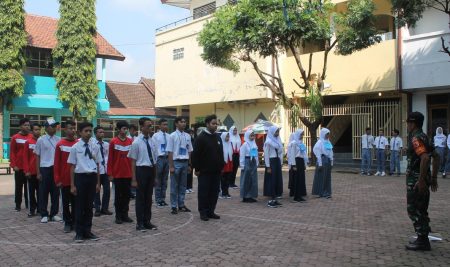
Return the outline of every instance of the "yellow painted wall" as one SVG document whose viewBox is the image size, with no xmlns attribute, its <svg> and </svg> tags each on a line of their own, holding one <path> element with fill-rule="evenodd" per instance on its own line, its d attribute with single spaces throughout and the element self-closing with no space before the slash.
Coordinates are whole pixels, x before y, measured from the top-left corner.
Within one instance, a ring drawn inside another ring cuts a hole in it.
<svg viewBox="0 0 450 267">
<path fill-rule="evenodd" d="M 261 83 L 250 63 L 243 63 L 240 72 L 236 74 L 232 72 L 218 68 L 214 68 L 206 64 L 201 58 L 202 48 L 198 46 L 197 36 L 206 20 L 212 18 L 209 16 L 167 31 L 156 34 L 156 64 L 155 68 L 156 88 L 156 107 L 162 107 L 232 101 L 252 99 L 260 99 L 268 97 L 268 90 L 259 86 Z M 180 60 L 173 60 L 173 50 L 178 48 L 184 48 L 184 58 Z M 270 64 L 266 64 L 269 60 L 259 59 L 260 68 L 269 72 Z"/>
<path fill-rule="evenodd" d="M 195 117 L 204 117 L 213 113 L 215 113 L 223 123 L 225 119 L 229 114 L 234 121 L 234 125 L 240 130 L 247 126 L 255 121 L 261 111 L 269 121 L 273 111 L 275 107 L 275 102 L 268 100 L 263 101 L 256 101 L 253 103 L 220 103 L 208 104 L 190 105 L 190 120 L 191 124 L 195 122 Z"/>
<path fill-rule="evenodd" d="M 335 95 L 372 92 L 389 91 L 395 89 L 396 81 L 396 53 L 395 44 L 396 40 L 389 40 L 347 56 L 340 56 L 330 52 L 328 60 L 328 68 L 325 83 L 332 86 L 324 91 L 324 95 Z M 282 62 L 282 72 L 286 87 L 290 91 L 294 91 L 300 95 L 301 92 L 297 85 L 291 80 L 295 78 L 300 83 L 300 75 L 293 56 L 288 56 Z M 323 52 L 314 53 L 313 60 L 313 73 L 321 73 L 323 64 Z M 309 55 L 301 55 L 303 66 L 307 66 Z"/>
</svg>

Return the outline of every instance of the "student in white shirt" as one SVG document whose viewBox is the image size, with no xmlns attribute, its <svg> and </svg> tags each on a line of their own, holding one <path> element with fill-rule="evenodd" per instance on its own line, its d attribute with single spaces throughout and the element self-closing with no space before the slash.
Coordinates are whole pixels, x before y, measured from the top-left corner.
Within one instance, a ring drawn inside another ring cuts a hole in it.
<svg viewBox="0 0 450 267">
<path fill-rule="evenodd" d="M 94 127 L 94 132 L 95 138 L 91 138 L 92 142 L 97 145 L 100 151 L 101 157 L 101 162 L 99 166 L 100 180 L 100 184 L 103 189 L 103 194 L 101 198 L 99 191 L 95 197 L 95 212 L 94 216 L 98 217 L 102 215 L 112 215 L 113 213 L 109 211 L 110 193 L 110 182 L 109 178 L 107 174 L 107 166 L 109 151 L 109 143 L 103 140 L 104 136 L 104 128 L 100 126 Z"/>
<path fill-rule="evenodd" d="M 180 117 L 176 117 L 174 122 L 177 129 L 169 137 L 167 148 L 169 160 L 170 179 L 171 181 L 170 189 L 171 213 L 176 215 L 179 211 L 184 212 L 190 212 L 190 209 L 187 208 L 185 204 L 185 199 L 187 178 L 187 174 L 190 170 L 189 164 L 190 166 L 191 155 L 193 148 L 191 140 L 191 136 L 187 133 L 185 133 L 186 122 L 184 118 Z"/>
<path fill-rule="evenodd" d="M 252 203 L 257 202 L 258 190 L 258 177 L 257 173 L 258 161 L 258 149 L 257 145 L 255 141 L 255 135 L 252 129 L 248 129 L 244 135 L 244 139 L 245 143 L 240 147 L 240 166 L 241 170 L 240 181 L 240 196 L 243 202 L 248 203 Z"/>
<path fill-rule="evenodd" d="M 397 170 L 397 176 L 400 176 L 400 159 L 402 154 L 403 144 L 402 139 L 399 135 L 399 130 L 395 128 L 392 132 L 392 137 L 390 141 L 390 153 L 391 151 L 390 160 L 390 175 L 393 175 Z"/>
<path fill-rule="evenodd" d="M 371 134 L 371 129 L 372 128 L 368 127 L 366 128 L 366 132 L 361 138 L 362 151 L 361 170 L 361 175 L 365 174 L 369 176 L 371 175 L 372 153 L 372 152 L 374 144 L 374 138 Z"/>
<path fill-rule="evenodd" d="M 62 221 L 61 217 L 57 216 L 59 209 L 59 191 L 54 180 L 54 161 L 56 145 L 60 140 L 60 137 L 55 135 L 57 127 L 60 124 L 50 117 L 44 124 L 46 135 L 40 137 L 37 141 L 34 152 L 36 155 L 36 160 L 37 178 L 40 182 L 39 189 L 39 207 L 41 214 L 41 223 L 46 223 L 49 221 L 55 221 L 59 222 Z M 51 210 L 48 214 L 48 197 L 50 193 L 51 199 Z"/>
<path fill-rule="evenodd" d="M 142 135 L 138 136 L 133 143 L 127 157 L 131 158 L 132 172 L 132 185 L 136 190 L 136 215 L 137 221 L 136 230 L 143 232 L 147 230 L 157 230 L 157 227 L 151 223 L 151 218 L 152 214 L 151 212 L 153 188 L 155 182 L 156 168 L 155 169 L 157 154 L 156 147 L 150 135 L 150 129 L 152 126 L 151 120 L 147 117 L 143 117 L 139 119 L 139 124 L 141 129 Z"/>
<path fill-rule="evenodd" d="M 237 189 L 239 188 L 236 184 L 236 179 L 237 171 L 239 167 L 240 153 L 241 142 L 241 138 L 236 127 L 237 126 L 232 126 L 229 131 L 230 137 L 230 141 L 232 145 L 233 151 L 233 171 L 232 176 L 230 182 L 230 188 Z"/>
<path fill-rule="evenodd" d="M 283 145 L 279 136 L 280 128 L 274 125 L 268 129 L 266 141 L 264 145 L 264 156 L 266 168 L 264 179 L 263 195 L 269 197 L 270 199 L 267 205 L 268 207 L 275 208 L 281 205 L 276 199 L 276 198 L 281 196 L 283 192 L 282 169 L 281 169 L 284 152 L 283 149 L 284 149 Z"/>
<path fill-rule="evenodd" d="M 381 129 L 379 130 L 379 134 L 375 139 L 375 143 L 377 162 L 377 171 L 375 175 L 376 176 L 384 176 L 386 175 L 385 170 L 385 166 L 386 158 L 385 160 L 386 152 L 386 148 L 389 144 L 387 139 L 384 135 L 384 131 L 385 130 Z"/>
<path fill-rule="evenodd" d="M 334 159 L 333 146 L 329 140 L 330 136 L 330 130 L 326 128 L 322 128 L 320 131 L 320 137 L 314 146 L 313 152 L 317 160 L 315 173 L 312 190 L 312 194 L 324 198 L 331 199 L 332 192 L 331 179 L 331 171 L 333 164 Z"/>
<path fill-rule="evenodd" d="M 76 144 L 72 146 L 67 162 L 71 165 L 71 191 L 74 196 L 75 194 L 75 209 L 76 231 L 75 242 L 80 243 L 89 240 L 97 241 L 99 238 L 91 232 L 93 215 L 93 204 L 96 192 L 100 191 L 100 184 L 99 165 L 102 161 L 100 150 L 98 146 L 93 142 L 89 142 L 92 135 L 93 127 L 92 123 L 88 122 L 82 122 L 77 125 L 81 139 Z"/>
<path fill-rule="evenodd" d="M 292 169 L 292 183 L 291 188 L 294 202 L 298 202 L 307 201 L 303 198 L 307 195 L 306 189 L 305 178 L 305 172 L 308 161 L 307 150 L 306 146 L 302 140 L 304 132 L 302 129 L 298 129 L 297 131 L 292 134 L 292 139 L 288 146 L 288 162 Z"/>
<path fill-rule="evenodd" d="M 447 137 L 447 152 L 448 150 L 447 156 L 447 160 L 445 166 L 445 168 L 443 174 L 443 178 L 446 178 L 446 173 L 450 172 L 450 133 Z"/>
<path fill-rule="evenodd" d="M 437 153 L 439 154 L 440 158 L 440 164 L 439 171 L 443 173 L 444 172 L 445 156 L 446 143 L 447 137 L 443 134 L 443 130 L 442 127 L 437 127 L 436 131 L 436 135 L 434 137 L 434 145 Z"/>
<path fill-rule="evenodd" d="M 159 119 L 160 130 L 152 136 L 152 138 L 155 144 L 157 152 L 156 175 L 155 196 L 155 200 L 157 207 L 161 207 L 169 205 L 165 201 L 166 196 L 167 186 L 169 171 L 169 162 L 168 158 L 167 145 L 169 137 L 168 130 L 168 121 L 165 119 Z"/>
</svg>

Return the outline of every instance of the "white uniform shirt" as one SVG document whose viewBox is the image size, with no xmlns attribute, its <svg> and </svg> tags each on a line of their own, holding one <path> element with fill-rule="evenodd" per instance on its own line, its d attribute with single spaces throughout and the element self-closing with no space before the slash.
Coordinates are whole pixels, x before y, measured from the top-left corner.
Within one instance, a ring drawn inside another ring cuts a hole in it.
<svg viewBox="0 0 450 267">
<path fill-rule="evenodd" d="M 99 166 L 99 173 L 102 174 L 106 174 L 107 166 L 109 151 L 109 143 L 104 141 L 102 141 L 103 153 L 104 159 L 102 159 L 101 154 L 100 141 L 99 141 L 95 139 L 92 142 L 97 145 L 100 151 L 100 158 L 101 160 Z"/>
<path fill-rule="evenodd" d="M 52 167 L 54 164 L 55 151 L 57 143 L 62 139 L 58 136 L 54 135 L 51 137 L 47 134 L 43 136 L 42 136 L 37 140 L 36 145 L 34 152 L 34 153 L 40 157 L 40 167 Z"/>
<path fill-rule="evenodd" d="M 402 138 L 398 136 L 396 137 L 392 137 L 390 141 L 390 150 L 393 151 L 400 151 L 403 147 L 403 145 Z"/>
<path fill-rule="evenodd" d="M 136 161 L 136 166 L 143 166 L 150 167 L 155 165 L 156 163 L 157 154 L 155 145 L 151 137 L 148 138 L 148 142 L 150 146 L 153 159 L 151 163 L 147 148 L 146 140 L 143 135 L 138 137 L 137 137 L 131 146 L 130 150 L 128 154 L 128 158 L 130 158 Z"/>
<path fill-rule="evenodd" d="M 168 133 L 161 131 L 159 131 L 153 135 L 152 138 L 157 150 L 157 155 L 160 156 L 164 156 L 168 155 L 167 148 L 167 144 L 169 140 L 170 135 Z"/>
<path fill-rule="evenodd" d="M 278 151 L 273 147 L 267 143 L 265 143 L 263 148 L 264 152 L 264 158 L 266 167 L 270 167 L 270 158 L 280 158 L 281 162 L 283 162 L 283 160 L 284 148 L 278 149 Z"/>
<path fill-rule="evenodd" d="M 300 149 L 300 144 L 297 142 L 291 142 L 288 147 L 288 151 L 287 156 L 288 154 L 288 165 L 291 166 L 296 166 L 296 160 L 294 160 L 298 157 L 303 158 L 305 163 L 305 167 L 307 165 L 308 161 L 307 151 L 306 150 L 302 152 Z"/>
<path fill-rule="evenodd" d="M 193 152 L 193 148 L 190 135 L 184 132 L 180 132 L 177 128 L 177 130 L 171 134 L 170 135 L 168 140 L 167 151 L 173 153 L 173 160 L 184 160 L 189 159 L 189 152 Z"/>
<path fill-rule="evenodd" d="M 386 137 L 384 136 L 377 136 L 375 139 L 375 144 L 374 144 L 376 149 L 385 149 L 389 144 L 389 143 Z"/>
<path fill-rule="evenodd" d="M 371 135 L 364 134 L 361 138 L 362 149 L 372 149 L 374 145 L 374 137 Z"/>
<path fill-rule="evenodd" d="M 334 157 L 334 153 L 332 149 L 330 150 L 325 149 L 323 141 L 319 139 L 316 143 L 313 148 L 313 152 L 315 155 L 317 160 L 317 164 L 318 166 L 322 166 L 322 155 L 324 155 L 330 159 L 331 160 L 331 164 L 333 167 Z"/>
<path fill-rule="evenodd" d="M 447 138 L 447 146 L 449 150 L 450 148 L 450 133 Z"/>
<path fill-rule="evenodd" d="M 70 164 L 75 165 L 75 169 L 74 172 L 78 174 L 93 173 L 97 173 L 97 166 L 101 164 L 102 161 L 99 146 L 93 142 L 85 143 L 82 139 L 76 143 L 76 144 L 72 146 L 67 162 Z M 85 144 L 87 144 L 91 153 L 92 157 L 91 159 L 87 154 L 86 156 L 86 148 Z"/>
<path fill-rule="evenodd" d="M 447 139 L 445 135 L 436 136 L 438 135 L 434 136 L 434 143 L 435 147 L 438 147 L 445 148 L 446 144 L 446 139 Z"/>
</svg>

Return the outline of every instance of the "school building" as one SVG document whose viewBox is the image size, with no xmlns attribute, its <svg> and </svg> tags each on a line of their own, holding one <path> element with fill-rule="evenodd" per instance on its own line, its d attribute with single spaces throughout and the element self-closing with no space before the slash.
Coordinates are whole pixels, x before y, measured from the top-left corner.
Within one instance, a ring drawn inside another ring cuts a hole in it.
<svg viewBox="0 0 450 267">
<path fill-rule="evenodd" d="M 197 38 L 204 24 L 213 17 L 216 9 L 234 1 L 218 0 L 162 0 L 162 3 L 190 10 L 190 17 L 156 29 L 156 86 L 160 89 L 156 94 L 156 107 L 174 107 L 180 105 L 188 105 L 190 109 L 190 118 L 192 122 L 202 120 L 206 114 L 216 113 L 225 126 L 235 125 L 240 129 L 262 118 L 282 125 L 282 139 L 287 142 L 289 134 L 294 130 L 289 128 L 290 112 L 276 105 L 269 90 L 260 86 L 261 82 L 250 64 L 242 64 L 240 73 L 235 74 L 229 71 L 209 66 L 201 58 L 202 48 L 198 45 Z M 360 139 L 366 127 L 372 127 L 375 135 L 379 127 L 385 129 L 386 135 L 390 136 L 392 130 L 396 128 L 400 130 L 401 136 L 406 137 L 405 121 L 407 111 L 407 96 L 399 88 L 397 66 L 399 40 L 389 0 L 374 0 L 376 7 L 377 26 L 382 41 L 378 44 L 348 56 L 340 56 L 330 51 L 328 61 L 328 72 L 323 92 L 325 106 L 323 110 L 324 122 L 323 126 L 331 129 L 333 142 L 337 152 L 352 160 L 361 158 Z M 293 78 L 299 80 L 299 72 L 292 54 L 287 53 L 280 60 L 281 71 L 287 90 L 295 90 L 296 97 L 303 98 L 302 93 L 294 83 Z M 303 53 L 302 58 L 306 65 L 310 53 L 313 53 L 313 73 L 320 73 L 324 56 L 323 47 L 307 45 L 302 48 Z M 274 73 L 272 59 L 259 59 L 258 65 L 268 73 Z M 332 1 L 336 6 L 337 12 L 347 9 L 347 1 Z M 308 116 L 310 110 L 306 109 L 302 111 Z M 306 138 L 310 134 L 306 131 Z"/>
<path fill-rule="evenodd" d="M 425 116 L 424 129 L 430 136 L 434 136 L 437 127 L 442 127 L 447 135 L 450 131 L 450 56 L 441 52 L 442 48 L 441 36 L 444 40 L 445 45 L 449 46 L 448 42 L 450 41 L 449 18 L 448 14 L 433 8 L 428 8 L 424 13 L 422 19 L 418 21 L 415 28 L 410 28 L 406 27 L 402 28 L 403 41 L 402 46 L 402 63 L 403 89 L 410 95 L 410 99 L 412 110 L 422 112 Z"/>
</svg>

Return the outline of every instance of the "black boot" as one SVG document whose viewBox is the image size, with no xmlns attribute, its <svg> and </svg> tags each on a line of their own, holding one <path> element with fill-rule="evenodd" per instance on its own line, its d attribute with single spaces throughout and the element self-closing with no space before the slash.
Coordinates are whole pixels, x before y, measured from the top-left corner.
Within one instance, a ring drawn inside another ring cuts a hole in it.
<svg viewBox="0 0 450 267">
<path fill-rule="evenodd" d="M 431 248 L 429 240 L 427 235 L 419 235 L 415 242 L 410 243 L 406 245 L 406 249 L 408 250 L 419 251 L 417 250 L 427 251 L 431 250 Z"/>
</svg>

